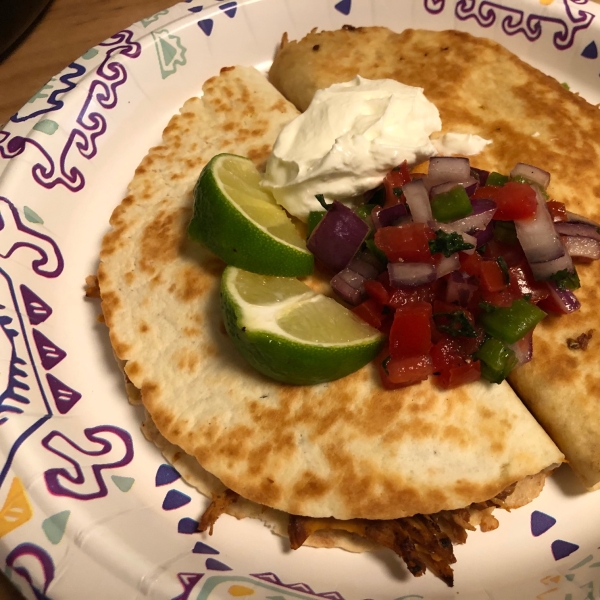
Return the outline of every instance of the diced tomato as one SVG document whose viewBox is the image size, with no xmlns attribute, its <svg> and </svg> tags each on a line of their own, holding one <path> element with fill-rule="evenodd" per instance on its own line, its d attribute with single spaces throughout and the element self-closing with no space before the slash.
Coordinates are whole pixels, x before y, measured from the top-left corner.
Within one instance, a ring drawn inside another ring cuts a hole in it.
<svg viewBox="0 0 600 600">
<path fill-rule="evenodd" d="M 372 298 L 384 305 L 388 304 L 390 297 L 390 292 L 382 282 L 377 280 L 365 280 L 364 285 L 365 289 L 370 298 Z M 389 275 L 388 277 L 388 288 L 389 286 Z M 385 273 L 387 276 L 387 271 Z"/>
<path fill-rule="evenodd" d="M 472 195 L 471 198 L 474 199 L 489 199 L 493 200 L 496 193 L 500 188 L 500 186 L 495 186 L 489 185 L 487 186 L 478 187 Z"/>
<path fill-rule="evenodd" d="M 507 244 L 492 238 L 485 246 L 485 249 L 483 253 L 483 257 L 495 260 L 499 257 L 503 258 L 509 267 L 517 265 L 521 263 L 525 260 L 525 256 L 521 246 L 519 243 L 511 244 Z"/>
<path fill-rule="evenodd" d="M 377 230 L 375 234 L 375 245 L 384 252 L 389 260 L 395 262 L 402 260 L 408 262 L 422 262 L 434 264 L 435 261 L 431 253 L 428 242 L 435 238 L 435 234 L 430 227 L 423 223 L 409 223 L 398 226 L 384 227 Z"/>
<path fill-rule="evenodd" d="M 459 253 L 459 258 L 461 267 L 460 270 L 467 274 L 471 276 L 478 276 L 480 272 L 481 267 L 482 259 L 479 253 L 475 252 L 471 254 L 466 254 L 463 252 Z"/>
<path fill-rule="evenodd" d="M 403 358 L 428 354 L 432 346 L 431 335 L 431 328 L 432 308 L 431 304 L 424 302 L 416 302 L 396 310 L 389 337 L 389 343 L 390 353 L 393 358 Z"/>
<path fill-rule="evenodd" d="M 432 284 L 412 287 L 406 286 L 399 288 L 392 288 L 388 304 L 391 308 L 398 309 L 408 305 L 420 302 L 432 303 L 435 296 Z"/>
<path fill-rule="evenodd" d="M 479 380 L 481 377 L 481 368 L 480 361 L 476 360 L 475 361 L 465 362 L 464 364 L 446 369 L 441 371 L 440 375 L 437 379 L 437 383 L 444 389 L 450 389 Z"/>
<path fill-rule="evenodd" d="M 465 357 L 459 342 L 456 338 L 442 334 L 438 342 L 431 349 L 430 354 L 435 372 L 440 372 L 445 369 L 465 363 Z"/>
<path fill-rule="evenodd" d="M 510 288 L 517 287 L 522 295 L 529 295 L 531 302 L 535 304 L 548 297 L 549 293 L 548 287 L 546 283 L 535 280 L 531 268 L 525 259 L 520 264 L 509 268 L 509 272 L 511 280 Z"/>
<path fill-rule="evenodd" d="M 482 260 L 480 267 L 479 278 L 481 290 L 484 292 L 497 292 L 507 287 L 505 276 L 497 262 L 494 260 Z"/>
<path fill-rule="evenodd" d="M 352 312 L 374 328 L 378 329 L 382 326 L 384 318 L 384 305 L 374 298 L 369 298 L 352 309 Z"/>
<path fill-rule="evenodd" d="M 433 373 L 433 366 L 431 358 L 427 353 L 422 355 L 412 356 L 401 358 L 390 357 L 389 360 L 383 361 L 381 368 L 390 383 L 395 384 L 408 385 L 425 380 Z"/>
<path fill-rule="evenodd" d="M 563 221 L 567 221 L 568 219 L 565 204 L 561 202 L 552 200 L 547 202 L 547 206 L 550 213 L 552 217 L 554 222 Z"/>
<path fill-rule="evenodd" d="M 530 185 L 512 181 L 510 181 L 497 190 L 493 199 L 496 203 L 497 209 L 492 219 L 499 220 L 506 220 L 527 219 L 535 217 L 537 206 L 537 202 L 535 190 Z"/>
<path fill-rule="evenodd" d="M 391 170 L 386 176 L 383 182 L 386 194 L 386 198 L 384 207 L 392 206 L 399 203 L 405 203 L 406 201 L 401 191 L 401 187 L 406 183 L 411 182 L 411 177 L 406 160 L 401 165 Z"/>
</svg>

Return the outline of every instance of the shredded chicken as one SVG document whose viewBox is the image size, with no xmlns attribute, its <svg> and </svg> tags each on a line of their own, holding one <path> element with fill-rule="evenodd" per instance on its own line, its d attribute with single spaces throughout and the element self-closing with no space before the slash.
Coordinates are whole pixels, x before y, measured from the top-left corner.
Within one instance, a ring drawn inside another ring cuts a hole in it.
<svg viewBox="0 0 600 600">
<path fill-rule="evenodd" d="M 230 505 L 238 500 L 239 495 L 228 488 L 222 493 L 214 495 L 211 503 L 202 516 L 199 523 L 198 531 L 204 532 L 208 529 L 211 536 L 213 532 L 213 527 L 216 521 L 227 509 Z"/>
<path fill-rule="evenodd" d="M 313 533 L 323 530 L 334 530 L 350 532 L 394 551 L 405 563 L 409 571 L 415 576 L 422 576 L 428 569 L 449 586 L 453 587 L 453 571 L 451 567 L 456 561 L 452 545 L 466 543 L 468 531 L 475 531 L 477 526 L 484 532 L 496 529 L 499 523 L 492 513 L 495 508 L 502 508 L 508 510 L 524 505 L 536 497 L 543 487 L 547 473 L 541 472 L 511 485 L 492 499 L 472 504 L 466 508 L 441 511 L 431 515 L 417 515 L 391 520 L 382 520 L 319 518 L 289 515 L 288 532 L 291 548 L 296 549 L 302 546 Z M 221 494 L 213 496 L 213 500 L 200 519 L 199 531 L 209 530 L 210 535 L 217 519 L 240 496 L 231 490 L 227 490 Z"/>
</svg>

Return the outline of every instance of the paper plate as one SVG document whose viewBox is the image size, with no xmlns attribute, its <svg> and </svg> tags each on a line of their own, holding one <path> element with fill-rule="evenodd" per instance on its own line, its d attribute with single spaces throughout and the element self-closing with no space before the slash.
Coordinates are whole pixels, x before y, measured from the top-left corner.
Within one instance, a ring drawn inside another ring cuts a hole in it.
<svg viewBox="0 0 600 600">
<path fill-rule="evenodd" d="M 298 39 L 315 26 L 332 30 L 346 24 L 462 30 L 494 39 L 595 103 L 600 102 L 598 46 L 600 39 L 599 7 L 585 0 L 278 0 L 228 1 L 203 5 L 193 0 L 160 12 L 120 32 L 82 56 L 44 86 L 0 132 L 0 402 L 0 555 L 7 575 L 26 597 L 41 599 L 225 599 L 246 597 L 275 600 L 326 598 L 509 600 L 580 600 L 600 597 L 600 496 L 584 492 L 567 467 L 562 467 L 536 501 L 510 514 L 500 514 L 501 525 L 495 532 L 470 534 L 468 544 L 456 548 L 455 588 L 450 589 L 430 574 L 415 580 L 396 557 L 388 550 L 360 555 L 337 550 L 300 549 L 294 552 L 258 522 L 221 517 L 212 537 L 195 532 L 198 518 L 208 502 L 184 482 L 140 432 L 141 412 L 126 402 L 122 378 L 112 355 L 105 326 L 98 322 L 99 303 L 83 299 L 85 277 L 96 272 L 100 242 L 114 207 L 119 203 L 139 161 L 161 137 L 162 129 L 186 99 L 201 92 L 202 83 L 225 65 L 246 64 L 267 67 L 283 31 Z"/>
</svg>

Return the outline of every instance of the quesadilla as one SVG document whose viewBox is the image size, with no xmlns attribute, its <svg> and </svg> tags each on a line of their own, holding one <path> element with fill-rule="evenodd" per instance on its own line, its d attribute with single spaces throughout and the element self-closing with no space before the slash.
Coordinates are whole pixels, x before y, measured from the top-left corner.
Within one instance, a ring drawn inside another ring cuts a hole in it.
<svg viewBox="0 0 600 600">
<path fill-rule="evenodd" d="M 201 245 L 187 241 L 186 229 L 192 212 L 192 190 L 202 167 L 218 152 L 231 152 L 251 158 L 261 169 L 282 126 L 297 115 L 297 111 L 253 68 L 228 68 L 205 83 L 203 97 L 190 99 L 166 127 L 161 145 L 151 149 L 137 169 L 126 197 L 111 216 L 112 230 L 103 238 L 98 275 L 103 311 L 114 351 L 124 368 L 130 394 L 139 394 L 151 420 L 145 427 L 146 433 L 180 469 L 179 451 L 186 454 L 184 472 L 205 493 L 214 494 L 212 524 L 222 508 L 239 515 L 267 515 L 273 522 L 286 514 L 293 547 L 303 543 L 312 531 L 326 530 L 318 544 L 368 549 L 372 543 L 357 540 L 356 534 L 395 549 L 416 576 L 423 573 L 427 564 L 451 584 L 452 540 L 462 542 L 475 523 L 491 530 L 497 523 L 488 517 L 495 506 L 520 506 L 540 493 L 545 477 L 564 457 L 506 383 L 492 386 L 482 382 L 445 392 L 428 382 L 392 392 L 381 389 L 373 364 L 343 379 L 315 386 L 289 386 L 272 381 L 254 371 L 237 353 L 223 330 L 218 300 L 220 277 L 225 265 Z M 345 543 L 336 530 L 346 528 Z M 309 284 L 321 285 L 315 277 Z"/>
<path fill-rule="evenodd" d="M 600 162 L 600 115 L 597 108 L 564 88 L 560 83 L 529 66 L 497 43 L 456 31 L 437 32 L 408 30 L 398 34 L 381 27 L 359 28 L 348 27 L 332 32 L 312 32 L 299 42 L 289 42 L 285 35 L 269 74 L 271 82 L 302 111 L 307 107 L 317 89 L 349 80 L 358 75 L 369 79 L 392 78 L 406 84 L 423 88 L 425 94 L 439 109 L 443 125 L 442 133 L 455 132 L 476 134 L 493 142 L 471 161 L 478 168 L 508 173 L 518 161 L 535 165 L 553 174 L 548 192 L 553 199 L 564 202 L 569 210 L 598 222 L 600 215 L 600 180 L 597 167 Z M 579 264 L 578 269 L 582 287 L 576 292 L 582 309 L 566 317 L 548 316 L 535 330 L 533 340 L 533 361 L 513 371 L 509 379 L 514 389 L 564 453 L 573 470 L 588 489 L 596 489 L 600 484 L 600 386 L 596 365 L 600 364 L 600 315 L 597 309 L 599 272 L 597 265 Z M 569 341 L 588 337 L 590 330 L 598 332 L 583 346 Z"/>
</svg>

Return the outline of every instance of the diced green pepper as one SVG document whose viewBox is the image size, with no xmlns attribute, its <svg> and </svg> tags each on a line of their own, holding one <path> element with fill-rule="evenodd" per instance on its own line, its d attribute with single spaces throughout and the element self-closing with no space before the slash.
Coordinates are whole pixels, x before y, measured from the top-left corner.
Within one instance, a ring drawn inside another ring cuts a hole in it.
<svg viewBox="0 0 600 600">
<path fill-rule="evenodd" d="M 510 221 L 494 221 L 494 238 L 498 241 L 508 245 L 512 245 L 516 244 L 518 240 L 515 227 L 514 222 Z"/>
<path fill-rule="evenodd" d="M 546 315 L 546 313 L 533 304 L 531 304 L 524 299 L 516 299 L 510 307 L 493 307 L 483 311 L 479 316 L 479 321 L 487 334 L 509 344 L 517 342 L 536 326 Z"/>
<path fill-rule="evenodd" d="M 470 200 L 463 186 L 458 185 L 447 192 L 436 194 L 431 201 L 431 206 L 434 219 L 440 222 L 447 223 L 467 216 L 473 213 L 473 209 Z"/>
<path fill-rule="evenodd" d="M 492 337 L 485 341 L 475 355 L 481 362 L 481 373 L 484 378 L 493 383 L 501 383 L 516 365 L 518 361 L 513 350 L 508 347 L 501 341 Z"/>
<path fill-rule="evenodd" d="M 497 172 L 493 172 L 489 174 L 489 175 L 486 181 L 486 186 L 503 186 L 509 181 L 509 177 L 501 174 Z"/>
<path fill-rule="evenodd" d="M 309 237 L 315 228 L 320 222 L 327 213 L 327 211 L 311 211 L 308 216 L 307 225 L 307 238 Z"/>
<path fill-rule="evenodd" d="M 368 249 L 377 259 L 382 265 L 387 265 L 388 259 L 384 252 L 376 246 L 374 239 L 366 239 L 365 243 Z"/>
</svg>

